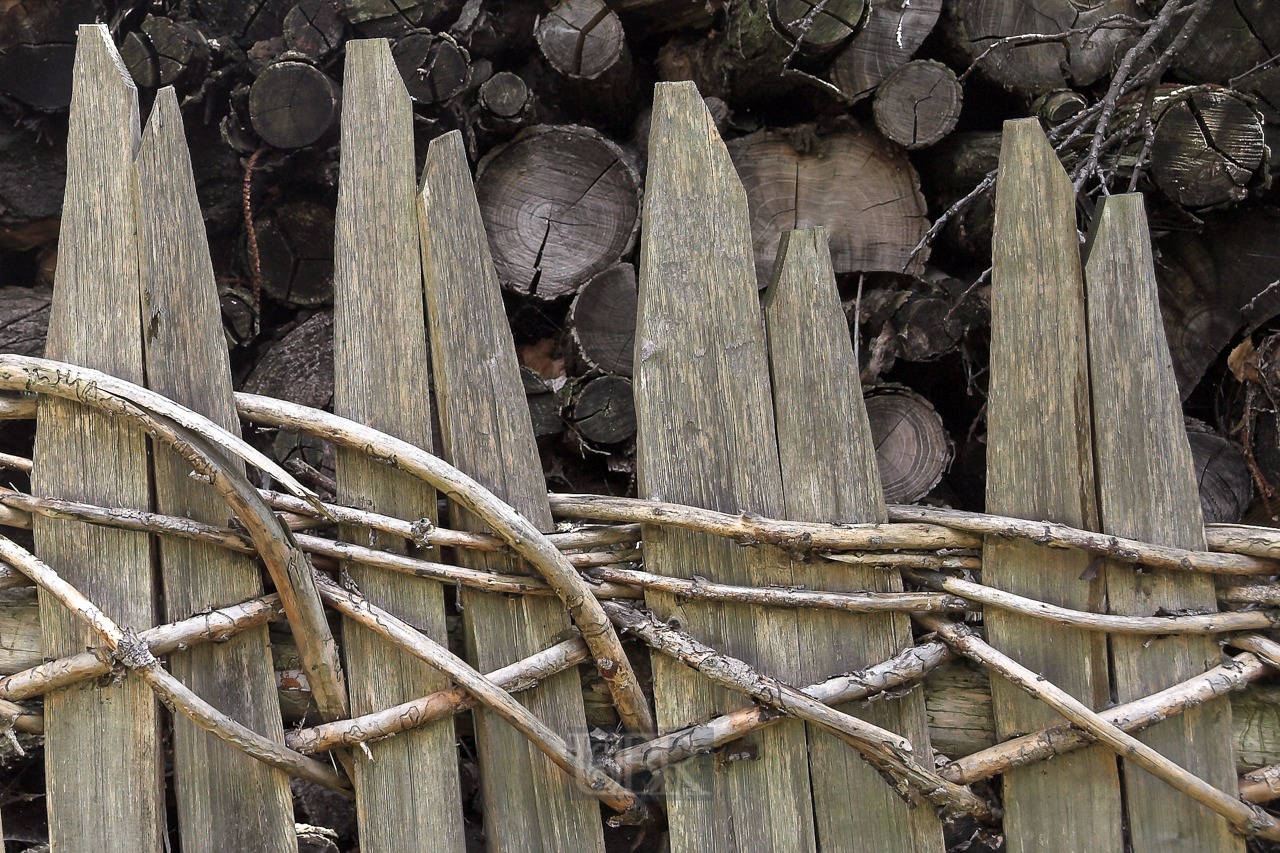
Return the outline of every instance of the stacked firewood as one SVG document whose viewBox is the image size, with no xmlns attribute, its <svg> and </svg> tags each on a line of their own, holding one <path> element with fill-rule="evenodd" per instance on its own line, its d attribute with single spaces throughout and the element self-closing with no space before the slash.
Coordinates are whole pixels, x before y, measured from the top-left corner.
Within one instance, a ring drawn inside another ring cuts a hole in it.
<svg viewBox="0 0 1280 853">
<path fill-rule="evenodd" d="M 1045 0 L 534 0 L 3 0 L 0 8 L 0 202 L 0 346 L 36 353 L 56 257 L 75 24 L 108 21 L 146 111 L 158 87 L 174 85 L 180 97 L 223 302 L 228 342 L 242 387 L 319 406 L 329 402 L 333 231 L 344 43 L 351 38 L 387 37 L 414 104 L 419 149 L 450 129 L 462 130 L 527 381 L 528 397 L 552 488 L 627 493 L 635 476 L 631 382 L 637 253 L 652 85 L 656 80 L 694 79 L 729 145 L 751 206 L 759 281 L 767 285 L 782 230 L 826 226 L 878 434 L 889 499 L 981 508 L 983 499 L 985 372 L 993 174 L 1003 120 L 1035 114 L 1045 124 L 1079 187 L 1082 235 L 1093 200 L 1107 192 L 1143 190 L 1157 243 L 1166 326 L 1205 482 L 1205 507 L 1212 520 L 1269 519 L 1280 496 L 1280 448 L 1271 403 L 1271 328 L 1280 309 L 1280 267 L 1268 145 L 1280 129 L 1280 20 L 1260 0 L 1107 0 L 1087 7 Z M 322 453 L 276 438 L 276 451 L 322 466 Z"/>
<path fill-rule="evenodd" d="M 1077 186 L 1082 242 L 1096 201 L 1103 194 L 1142 190 L 1155 239 L 1164 317 L 1198 471 L 1205 521 L 1275 523 L 1280 515 L 1280 222 L 1269 143 L 1280 138 L 1280 17 L 1265 0 L 342 0 L 0 0 L 0 351 L 42 354 L 57 256 L 76 24 L 107 22 L 147 113 L 159 88 L 173 85 L 179 96 L 220 292 L 225 332 L 238 388 L 323 408 L 333 397 L 333 248 L 345 47 L 350 39 L 386 37 L 413 103 L 419 158 L 433 138 L 461 130 L 521 365 L 529 409 L 552 490 L 628 495 L 635 490 L 635 414 L 631 382 L 652 84 L 660 80 L 695 80 L 747 191 L 759 283 L 767 286 L 782 231 L 826 226 L 889 501 L 984 509 L 986 380 L 994 181 L 1003 120 L 1038 116 Z M 5 831 L 19 845 L 41 839 L 39 761 L 3 752 Z M 332 495 L 333 449 L 321 441 L 282 430 L 250 436 L 307 483 Z M 354 820 L 349 805 L 303 783 L 296 789 L 299 817 L 334 831 L 309 834 L 310 850 L 347 849 Z M 283 703 L 292 721 L 307 720 L 307 697 L 283 632 L 275 641 Z M 33 615 L 0 633 L 0 657 L 38 654 Z M 29 458 L 33 432 L 27 421 L 0 422 L 0 451 Z M 974 739 L 955 708 L 934 715 L 934 743 Z M 612 709 L 601 699 L 592 723 L 609 724 Z"/>
</svg>

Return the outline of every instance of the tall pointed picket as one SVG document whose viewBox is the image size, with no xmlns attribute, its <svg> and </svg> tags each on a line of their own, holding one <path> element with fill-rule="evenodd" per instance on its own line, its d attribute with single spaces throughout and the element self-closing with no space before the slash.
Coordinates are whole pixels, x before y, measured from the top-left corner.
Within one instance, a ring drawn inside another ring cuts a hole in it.
<svg viewBox="0 0 1280 853">
<path fill-rule="evenodd" d="M 141 385 L 143 376 L 137 249 L 131 184 L 132 164 L 139 137 L 137 93 L 104 25 L 83 25 L 79 29 L 67 147 L 67 180 L 46 356 L 94 368 Z M 80 683 L 45 696 L 47 791 L 51 845 L 59 849 L 122 853 L 159 851 L 165 817 L 155 700 L 149 687 L 137 676 L 127 675 L 117 684 Z M 32 486 L 36 494 L 116 507 L 150 509 L 145 435 L 139 430 L 79 404 L 45 396 L 39 402 Z M 151 560 L 148 535 L 38 516 L 33 522 L 37 555 L 123 627 L 143 629 L 154 624 Z M 42 590 L 40 597 L 44 653 L 52 658 L 83 651 L 95 639 L 79 619 Z"/>
<path fill-rule="evenodd" d="M 145 363 L 148 386 L 239 434 L 230 369 L 215 281 L 176 95 L 169 86 L 158 92 L 134 166 Z M 187 853 L 222 853 L 297 850 L 288 777 L 213 736 L 181 714 L 173 716 L 174 778 L 183 851 Z M 239 634 L 222 644 L 204 644 L 170 655 L 171 671 L 197 694 L 234 719 L 275 740 L 284 741 L 266 625 Z M 159 542 L 168 622 L 263 594 L 260 573 L 252 558 L 210 545 L 166 536 Z M 153 447 L 157 510 L 211 524 L 225 524 L 226 504 L 210 487 L 189 477 L 190 465 L 166 446 Z"/>
<path fill-rule="evenodd" d="M 783 496 L 769 387 L 768 360 L 760 317 L 746 197 L 701 96 L 691 82 L 657 85 L 649 143 L 650 155 L 644 211 L 634 375 L 638 429 L 638 483 L 641 498 L 680 502 L 733 513 L 752 512 L 775 517 L 783 512 Z M 707 754 L 670 768 L 665 775 L 672 851 L 814 850 L 815 840 L 804 725 L 789 721 L 753 735 L 743 749 L 757 759 L 732 761 Z M 645 599 L 660 620 L 675 619 L 696 638 L 789 682 L 801 683 L 801 650 L 795 613 L 745 605 L 690 602 L 650 590 Z M 748 585 L 792 584 L 793 577 L 788 556 L 773 547 L 743 548 L 723 538 L 654 526 L 644 531 L 644 550 L 648 571 Z M 654 655 L 654 689 L 659 731 L 678 729 L 741 706 L 743 701 L 666 656 Z"/>
<path fill-rule="evenodd" d="M 839 300 L 824 228 L 783 233 L 765 303 L 774 409 L 787 519 L 884 523 L 887 519 L 875 452 L 846 321 Z M 931 808 L 915 808 L 903 800 L 854 750 L 829 734 L 810 725 L 808 738 L 818 843 L 823 850 L 867 850 L 921 853 L 944 850 L 941 822 Z M 815 683 L 838 673 L 855 671 L 888 659 L 913 641 L 907 614 L 857 614 L 814 610 L 800 618 L 801 683 Z M 901 575 L 880 568 L 811 561 L 792 565 L 793 581 L 810 588 L 838 591 L 902 591 Z M 902 698 L 859 708 L 856 702 L 841 709 L 908 737 L 917 750 L 917 761 L 931 768 L 923 692 L 915 689 Z"/>
<path fill-rule="evenodd" d="M 1098 529 L 1092 453 L 1084 295 L 1076 226 L 1074 189 L 1036 119 L 1005 122 L 997 186 L 991 299 L 992 321 L 988 423 L 987 512 L 1054 521 L 1085 529 Z M 1119 782 L 1115 756 L 1102 746 L 1067 754 L 1045 764 L 1012 771 L 1004 776 L 1005 830 L 1010 852 L 1117 853 L 1122 849 Z M 1110 701 L 1105 636 L 994 609 L 984 614 L 990 643 L 1095 709 Z M 988 538 L 983 550 L 984 583 L 1010 592 L 1078 610 L 1100 610 L 1103 603 L 1104 583 L 1085 552 L 1049 549 L 1031 542 Z M 992 690 L 997 734 L 1004 739 L 1059 722 L 1062 718 L 1008 682 L 993 677 Z"/>
<path fill-rule="evenodd" d="M 342 155 L 335 243 L 335 413 L 369 425 L 424 448 L 432 448 L 427 349 L 416 220 L 411 103 L 385 39 L 348 41 L 342 126 Z M 361 848 L 382 851 L 462 851 L 464 844 L 454 728 L 450 719 L 369 746 L 354 756 Z M 429 666 L 348 618 L 343 628 L 352 712 L 363 715 L 445 688 L 448 680 Z M 339 448 L 337 455 L 338 496 L 343 503 L 407 519 L 436 518 L 436 492 L 419 480 L 381 464 L 359 451 Z M 447 637 L 441 585 L 350 562 L 347 572 L 370 600 L 442 643 Z M 343 528 L 343 537 L 364 544 L 374 535 L 377 547 L 404 553 L 405 540 L 355 527 Z"/>
<path fill-rule="evenodd" d="M 446 458 L 494 492 L 544 532 L 554 528 L 515 351 L 460 135 L 454 132 L 432 141 L 424 168 L 419 203 L 423 276 L 431 341 L 433 371 Z M 603 850 L 603 837 L 597 801 L 575 788 L 568 777 L 512 728 L 490 714 L 476 712 L 486 830 L 490 849 L 538 852 Z M 571 625 L 560 600 L 535 596 L 506 598 L 463 588 L 461 595 L 469 658 L 475 666 L 486 673 L 548 647 Z M 589 753 L 584 706 L 575 669 L 543 680 L 536 688 L 520 693 L 518 699 L 576 747 Z M 528 567 L 502 553 L 461 552 L 459 562 L 467 567 L 528 574 Z M 485 529 L 472 515 L 454 506 L 453 526 L 468 530 Z"/>
<path fill-rule="evenodd" d="M 1195 468 L 1186 435 L 1178 389 L 1160 315 L 1152 248 L 1141 194 L 1112 196 L 1101 203 L 1093 226 L 1085 270 L 1088 293 L 1089 347 L 1101 531 L 1161 545 L 1197 550 L 1206 549 Z M 1135 853 L 1243 852 L 1244 839 L 1232 833 L 1226 821 L 1138 768 L 1125 768 L 1124 786 L 1131 845 Z M 1158 638 L 1116 635 L 1111 638 L 1113 675 L 1118 701 L 1127 702 L 1158 692 L 1218 664 L 1221 653 L 1210 635 Z M 1141 739 L 1191 772 L 1223 790 L 1234 792 L 1236 784 L 1230 702 L 1221 700 L 1187 711 L 1142 733 Z M 1217 608 L 1214 584 L 1209 576 L 1158 570 L 1137 572 L 1133 566 L 1111 563 L 1106 572 L 1109 612 L 1135 616 L 1184 611 L 1211 612 Z"/>
</svg>

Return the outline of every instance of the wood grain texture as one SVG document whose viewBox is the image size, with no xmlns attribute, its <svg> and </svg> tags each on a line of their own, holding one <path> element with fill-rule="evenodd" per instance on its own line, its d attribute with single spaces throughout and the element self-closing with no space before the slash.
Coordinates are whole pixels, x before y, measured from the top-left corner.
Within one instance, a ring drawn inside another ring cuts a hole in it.
<svg viewBox="0 0 1280 853">
<path fill-rule="evenodd" d="M 751 512 L 774 517 L 784 508 L 746 196 L 701 97 L 690 82 L 657 85 L 649 147 L 650 155 L 644 214 L 634 375 L 638 423 L 639 496 L 684 503 L 732 513 Z M 665 776 L 672 851 L 814 850 L 815 842 L 804 726 L 788 721 L 756 734 L 730 751 L 755 755 L 759 760 L 726 761 L 723 755 L 701 755 L 670 769 Z M 649 592 L 645 599 L 659 620 L 676 619 L 693 637 L 789 683 L 802 677 L 802 654 L 795 613 L 750 606 L 685 602 L 668 594 Z M 744 548 L 728 540 L 678 529 L 651 527 L 644 530 L 645 561 L 650 572 L 761 586 L 794 583 L 789 558 L 773 547 Z M 740 707 L 743 701 L 664 655 L 654 655 L 654 688 L 659 730 L 664 733 Z"/>
<path fill-rule="evenodd" d="M 68 167 L 57 269 L 46 351 L 48 357 L 96 368 L 141 385 L 143 377 L 137 254 L 130 175 L 139 133 L 136 91 L 121 63 L 105 25 L 83 25 L 79 30 L 68 138 Z M 79 684 L 45 697 L 47 790 L 51 843 L 62 849 L 128 853 L 159 850 L 164 822 L 155 698 L 142 680 L 131 674 L 115 685 Z M 76 403 L 42 397 L 38 409 L 33 490 L 38 494 L 86 501 L 108 506 L 149 509 L 146 440 L 142 432 Z M 33 526 L 38 556 L 121 625 L 141 630 L 154 622 L 151 558 L 147 535 L 40 518 Z M 54 598 L 40 594 L 44 653 L 57 658 L 98 644 L 92 633 Z"/>
<path fill-rule="evenodd" d="M 887 519 L 872 436 L 858 378 L 858 370 L 832 270 L 824 228 L 784 232 L 765 304 L 774 407 L 786 519 L 882 524 Z M 823 850 L 943 851 L 942 827 L 932 808 L 910 806 L 849 746 L 810 724 L 808 740 L 818 842 Z M 799 618 L 800 645 L 804 650 L 799 684 L 815 683 L 836 673 L 858 670 L 889 658 L 913 642 L 908 615 L 811 612 Z M 839 708 L 911 739 L 921 765 L 932 766 L 922 689 L 898 699 L 870 704 L 863 710 L 858 702 Z M 793 582 L 809 587 L 845 591 L 902 591 L 901 575 L 880 568 L 792 561 Z"/>
<path fill-rule="evenodd" d="M 350 41 L 347 46 L 341 168 L 335 239 L 334 412 L 430 450 L 432 446 L 427 351 L 416 222 L 411 103 L 384 39 Z M 463 850 L 464 840 L 453 720 L 445 720 L 354 753 L 359 827 L 362 847 L 378 851 Z M 344 619 L 343 630 L 352 714 L 366 714 L 444 689 L 449 682 L 431 667 L 351 619 Z M 337 448 L 337 476 L 340 502 L 402 518 L 436 518 L 436 491 L 418 479 L 383 465 L 359 451 Z M 368 598 L 439 642 L 447 641 L 442 586 L 384 570 L 347 562 L 346 570 Z M 403 552 L 406 544 L 401 538 L 344 525 L 342 538 Z"/>
<path fill-rule="evenodd" d="M 229 431 L 239 434 L 228 354 L 222 328 L 219 300 L 176 95 L 168 86 L 158 92 L 134 165 L 142 328 L 148 387 L 206 416 Z M 174 777 L 183 850 L 210 853 L 297 850 L 287 774 L 261 763 L 210 734 L 182 715 L 173 715 Z M 170 656 L 170 669 L 188 688 L 237 721 L 274 740 L 284 742 L 266 625 L 239 634 L 225 643 L 200 645 Z M 159 540 L 167 622 L 262 595 L 261 577 L 254 559 L 210 545 L 167 537 Z M 156 510 L 219 526 L 226 523 L 228 507 L 212 488 L 189 477 L 190 465 L 167 446 L 153 447 Z"/>
<path fill-rule="evenodd" d="M 67 146 L 67 184 L 46 356 L 105 371 L 135 383 L 142 383 L 142 338 L 138 322 L 138 263 L 129 172 L 138 141 L 138 97 L 104 26 L 80 27 Z M 124 853 L 159 849 L 164 823 L 155 699 L 146 683 L 132 675 L 113 685 L 82 684 L 52 693 L 45 698 L 45 761 L 51 842 L 62 848 Z M 146 510 L 148 505 L 146 437 L 136 430 L 75 403 L 42 397 L 37 412 L 34 488 L 37 494 Z M 140 629 L 153 625 L 150 548 L 145 534 L 95 528 L 85 524 L 41 519 L 35 525 L 37 555 L 123 626 Z M 41 592 L 41 618 L 46 656 L 59 657 L 97 644 L 90 630 L 54 599 Z"/>
<path fill-rule="evenodd" d="M 433 368 L 445 458 L 503 499 L 543 532 L 553 529 L 544 480 L 501 295 L 460 134 L 454 132 L 432 141 L 424 168 L 419 199 L 422 263 Z M 602 851 L 603 837 L 598 805 L 516 731 L 491 714 L 476 712 L 486 833 L 490 851 Z M 571 626 L 561 601 L 536 597 L 506 598 L 464 589 L 461 596 L 469 661 L 482 671 L 491 671 L 549 646 Z M 544 680 L 538 687 L 520 694 L 520 701 L 578 749 L 587 747 L 585 714 L 576 669 Z M 529 574 L 528 567 L 503 555 L 469 551 L 459 557 L 463 566 Z M 474 517 L 454 506 L 451 522 L 457 529 L 486 530 Z"/>
<path fill-rule="evenodd" d="M 1092 454 L 1084 298 L 1072 186 L 1036 119 L 1005 122 L 997 187 L 992 289 L 992 330 L 986 510 L 991 513 L 1054 521 L 1097 530 Z M 1116 758 L 1102 747 L 1059 758 L 1045 766 L 1014 771 L 1004 778 L 1005 830 L 1010 853 L 1025 851 L 1100 853 L 1121 850 L 1120 795 Z M 993 612 L 985 618 L 991 644 L 1096 709 L 1109 701 L 1105 636 L 1046 624 L 1004 612 Z M 1102 577 L 1086 580 L 1091 561 L 1084 553 L 1046 549 L 1035 544 L 987 539 L 984 549 L 984 581 L 991 586 L 1074 609 L 1099 611 L 1104 603 Z M 1062 721 L 1059 716 L 1006 681 L 995 678 L 992 691 L 998 733 L 1003 738 Z"/>
<path fill-rule="evenodd" d="M 1085 267 L 1088 296 L 1089 353 L 1101 531 L 1172 547 L 1206 549 L 1196 475 L 1158 303 L 1153 255 L 1142 195 L 1130 194 L 1106 198 L 1095 215 Z M 1126 767 L 1123 784 L 1133 851 L 1243 851 L 1244 839 L 1232 833 L 1224 819 L 1140 770 Z M 1113 677 L 1118 701 L 1127 702 L 1166 688 L 1217 665 L 1221 653 L 1211 637 L 1142 638 L 1117 635 L 1111 638 Z M 1144 732 L 1140 739 L 1194 774 L 1225 791 L 1235 792 L 1236 776 L 1232 752 L 1230 702 L 1222 698 Z M 1168 611 L 1210 612 L 1217 609 L 1213 579 L 1184 572 L 1143 571 L 1111 562 L 1106 571 L 1109 611 L 1126 615 L 1148 616 Z"/>
</svg>

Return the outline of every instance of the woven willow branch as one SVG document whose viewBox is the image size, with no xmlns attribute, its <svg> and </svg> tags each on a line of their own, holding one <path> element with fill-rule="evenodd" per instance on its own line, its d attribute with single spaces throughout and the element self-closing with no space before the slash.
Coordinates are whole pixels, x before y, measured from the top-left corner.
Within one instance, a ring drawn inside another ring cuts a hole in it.
<svg viewBox="0 0 1280 853">
<path fill-rule="evenodd" d="M 0 536 L 0 559 L 21 571 L 83 621 L 103 642 L 111 657 L 142 678 L 170 708 L 181 712 L 199 726 L 252 757 L 292 774 L 338 791 L 349 792 L 349 785 L 329 766 L 288 749 L 234 721 L 200 698 L 164 669 L 136 632 L 122 629 L 51 568 L 9 539 Z"/>
<path fill-rule="evenodd" d="M 1244 803 L 1198 778 L 1167 758 L 1107 721 L 1060 688 L 1000 652 L 982 640 L 968 627 L 932 614 L 914 614 L 914 618 L 929 630 L 934 631 L 957 652 L 978 662 L 1052 708 L 1097 741 L 1104 743 L 1125 759 L 1222 816 L 1240 833 L 1280 841 L 1280 822 L 1258 807 Z"/>
</svg>

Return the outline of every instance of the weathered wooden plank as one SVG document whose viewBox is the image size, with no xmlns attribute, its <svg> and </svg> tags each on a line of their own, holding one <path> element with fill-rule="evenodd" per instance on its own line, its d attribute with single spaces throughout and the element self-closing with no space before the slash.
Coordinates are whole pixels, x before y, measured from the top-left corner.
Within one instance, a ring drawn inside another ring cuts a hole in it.
<svg viewBox="0 0 1280 853">
<path fill-rule="evenodd" d="M 136 92 L 104 25 L 80 26 L 67 147 L 67 181 L 46 356 L 92 367 L 140 384 L 143 378 L 137 254 L 130 170 L 139 136 Z M 131 674 L 115 685 L 81 684 L 45 697 L 47 790 L 51 843 L 61 849 L 130 852 L 159 850 L 164 821 L 155 701 L 148 686 Z M 33 490 L 38 494 L 86 501 L 107 506 L 149 509 L 146 439 L 142 432 L 75 403 L 42 397 L 38 409 Z M 39 519 L 33 525 L 38 556 L 122 626 L 140 629 L 153 625 L 153 588 L 148 536 L 61 520 Z M 79 620 L 44 592 L 40 593 L 44 653 L 56 658 L 98 644 Z"/>
<path fill-rule="evenodd" d="M 459 132 L 432 141 L 424 168 L 419 203 L 422 260 L 432 362 L 445 458 L 498 495 L 544 532 L 554 528 L 514 348 Z M 604 847 L 598 804 L 573 786 L 567 777 L 517 732 L 493 716 L 476 711 L 486 831 L 490 850 L 555 851 L 598 851 Z M 546 647 L 571 626 L 561 601 L 541 597 L 503 598 L 465 589 L 461 593 L 469 659 L 482 671 L 490 671 Z M 519 700 L 577 748 L 587 748 L 585 715 L 576 670 L 569 670 L 520 695 Z M 470 551 L 459 555 L 463 565 L 497 571 L 530 573 L 527 567 L 502 555 Z M 452 524 L 460 529 L 485 530 L 474 517 L 454 506 Z"/>
<path fill-rule="evenodd" d="M 134 165 L 144 355 L 148 387 L 202 414 L 235 434 L 240 433 L 218 296 L 177 99 L 172 87 L 159 90 Z M 183 850 L 204 853 L 297 850 L 287 774 L 257 761 L 200 728 L 184 715 L 173 715 L 174 778 Z M 240 633 L 225 643 L 200 645 L 169 657 L 172 671 L 182 682 L 220 710 L 259 733 L 284 742 L 266 625 Z M 166 537 L 159 541 L 167 622 L 262 595 L 262 580 L 254 559 L 206 544 Z M 227 505 L 210 487 L 189 477 L 190 465 L 168 447 L 156 446 L 153 450 L 156 511 L 212 524 L 226 524 Z"/>
<path fill-rule="evenodd" d="M 1098 529 L 1092 458 L 1084 296 L 1071 184 L 1036 119 L 1005 122 L 1000 159 L 993 253 L 991 371 L 988 410 L 987 512 Z M 1025 851 L 1100 853 L 1121 850 L 1120 795 L 1116 759 L 1107 749 L 1095 748 L 1059 758 L 1044 766 L 1015 771 L 1005 776 L 1005 830 L 1010 853 Z M 1102 708 L 1109 699 L 1105 635 L 1058 627 L 1004 612 L 993 612 L 985 618 L 991 644 L 1094 708 Z M 1050 603 L 1082 610 L 1099 610 L 1103 603 L 1104 583 L 1089 570 L 1089 558 L 1081 552 L 1046 549 L 1031 543 L 988 539 L 984 547 L 984 579 L 987 584 Z M 1003 738 L 1061 721 L 1060 717 L 1004 680 L 996 679 L 992 691 L 998 733 Z"/>
<path fill-rule="evenodd" d="M 760 316 L 746 196 L 701 97 L 692 83 L 662 83 L 657 85 L 649 145 L 650 157 L 643 225 L 635 367 L 640 496 L 735 513 L 747 511 L 774 517 L 784 509 L 766 352 Z M 758 760 L 728 761 L 714 754 L 695 758 L 669 770 L 665 776 L 673 851 L 813 850 L 815 842 L 804 726 L 790 721 L 760 732 L 733 752 L 753 754 Z M 786 681 L 800 683 L 803 657 L 795 613 L 742 605 L 683 602 L 668 594 L 647 593 L 646 600 L 660 620 L 675 619 L 696 638 Z M 738 584 L 792 584 L 789 558 L 772 547 L 744 548 L 722 538 L 654 526 L 644 531 L 644 546 L 648 571 Z M 659 730 L 664 733 L 742 706 L 742 701 L 665 656 L 654 656 L 654 688 Z"/>
<path fill-rule="evenodd" d="M 1195 469 L 1186 435 L 1179 394 L 1160 313 L 1151 244 L 1142 194 L 1125 194 L 1103 200 L 1094 218 L 1085 266 L 1088 312 L 1088 341 L 1101 531 L 1176 548 L 1206 549 Z M 1125 768 L 1124 781 L 1130 840 L 1135 853 L 1186 851 L 1243 851 L 1245 839 L 1233 834 L 1225 820 L 1137 768 Z M 1118 701 L 1127 702 L 1166 688 L 1217 665 L 1221 654 L 1212 637 L 1139 638 L 1119 635 L 1111 638 L 1113 677 Z M 1235 792 L 1236 777 L 1232 752 L 1230 702 L 1222 698 L 1143 732 L 1141 739 L 1194 774 L 1224 790 Z M 1105 572 L 1110 613 L 1146 616 L 1168 611 L 1210 612 L 1218 608 L 1212 578 L 1184 572 L 1135 570 L 1132 566 L 1110 563 Z"/>
<path fill-rule="evenodd" d="M 416 217 L 411 103 L 385 39 L 348 41 L 342 123 L 342 155 L 335 237 L 335 361 L 334 412 L 428 449 L 432 446 L 427 350 Z M 464 850 L 464 840 L 454 727 L 449 719 L 376 744 L 354 754 L 361 847 L 379 851 Z M 349 618 L 343 626 L 352 714 L 366 714 L 443 689 L 448 681 L 431 667 Z M 429 485 L 353 450 L 337 449 L 337 477 L 341 502 L 403 518 L 436 518 L 436 493 Z M 347 572 L 370 600 L 442 643 L 447 637 L 442 587 L 384 570 L 349 562 Z M 342 533 L 351 542 L 375 535 L 376 546 L 404 552 L 404 539 L 344 526 Z"/>
<path fill-rule="evenodd" d="M 784 232 L 764 304 L 785 512 L 788 519 L 880 524 L 887 520 L 875 452 L 846 320 L 840 306 L 824 228 Z M 811 725 L 807 731 L 818 843 L 823 850 L 943 851 L 942 823 L 931 808 L 910 807 L 850 746 Z M 835 673 L 858 670 L 887 659 L 913 642 L 907 614 L 852 614 L 830 611 L 805 613 L 798 619 L 803 654 L 799 683 L 814 683 Z M 901 575 L 881 568 L 808 561 L 792 563 L 793 581 L 806 587 L 846 591 L 902 591 Z M 840 708 L 910 738 L 921 764 L 932 767 L 922 689 L 900 699 Z"/>
</svg>

